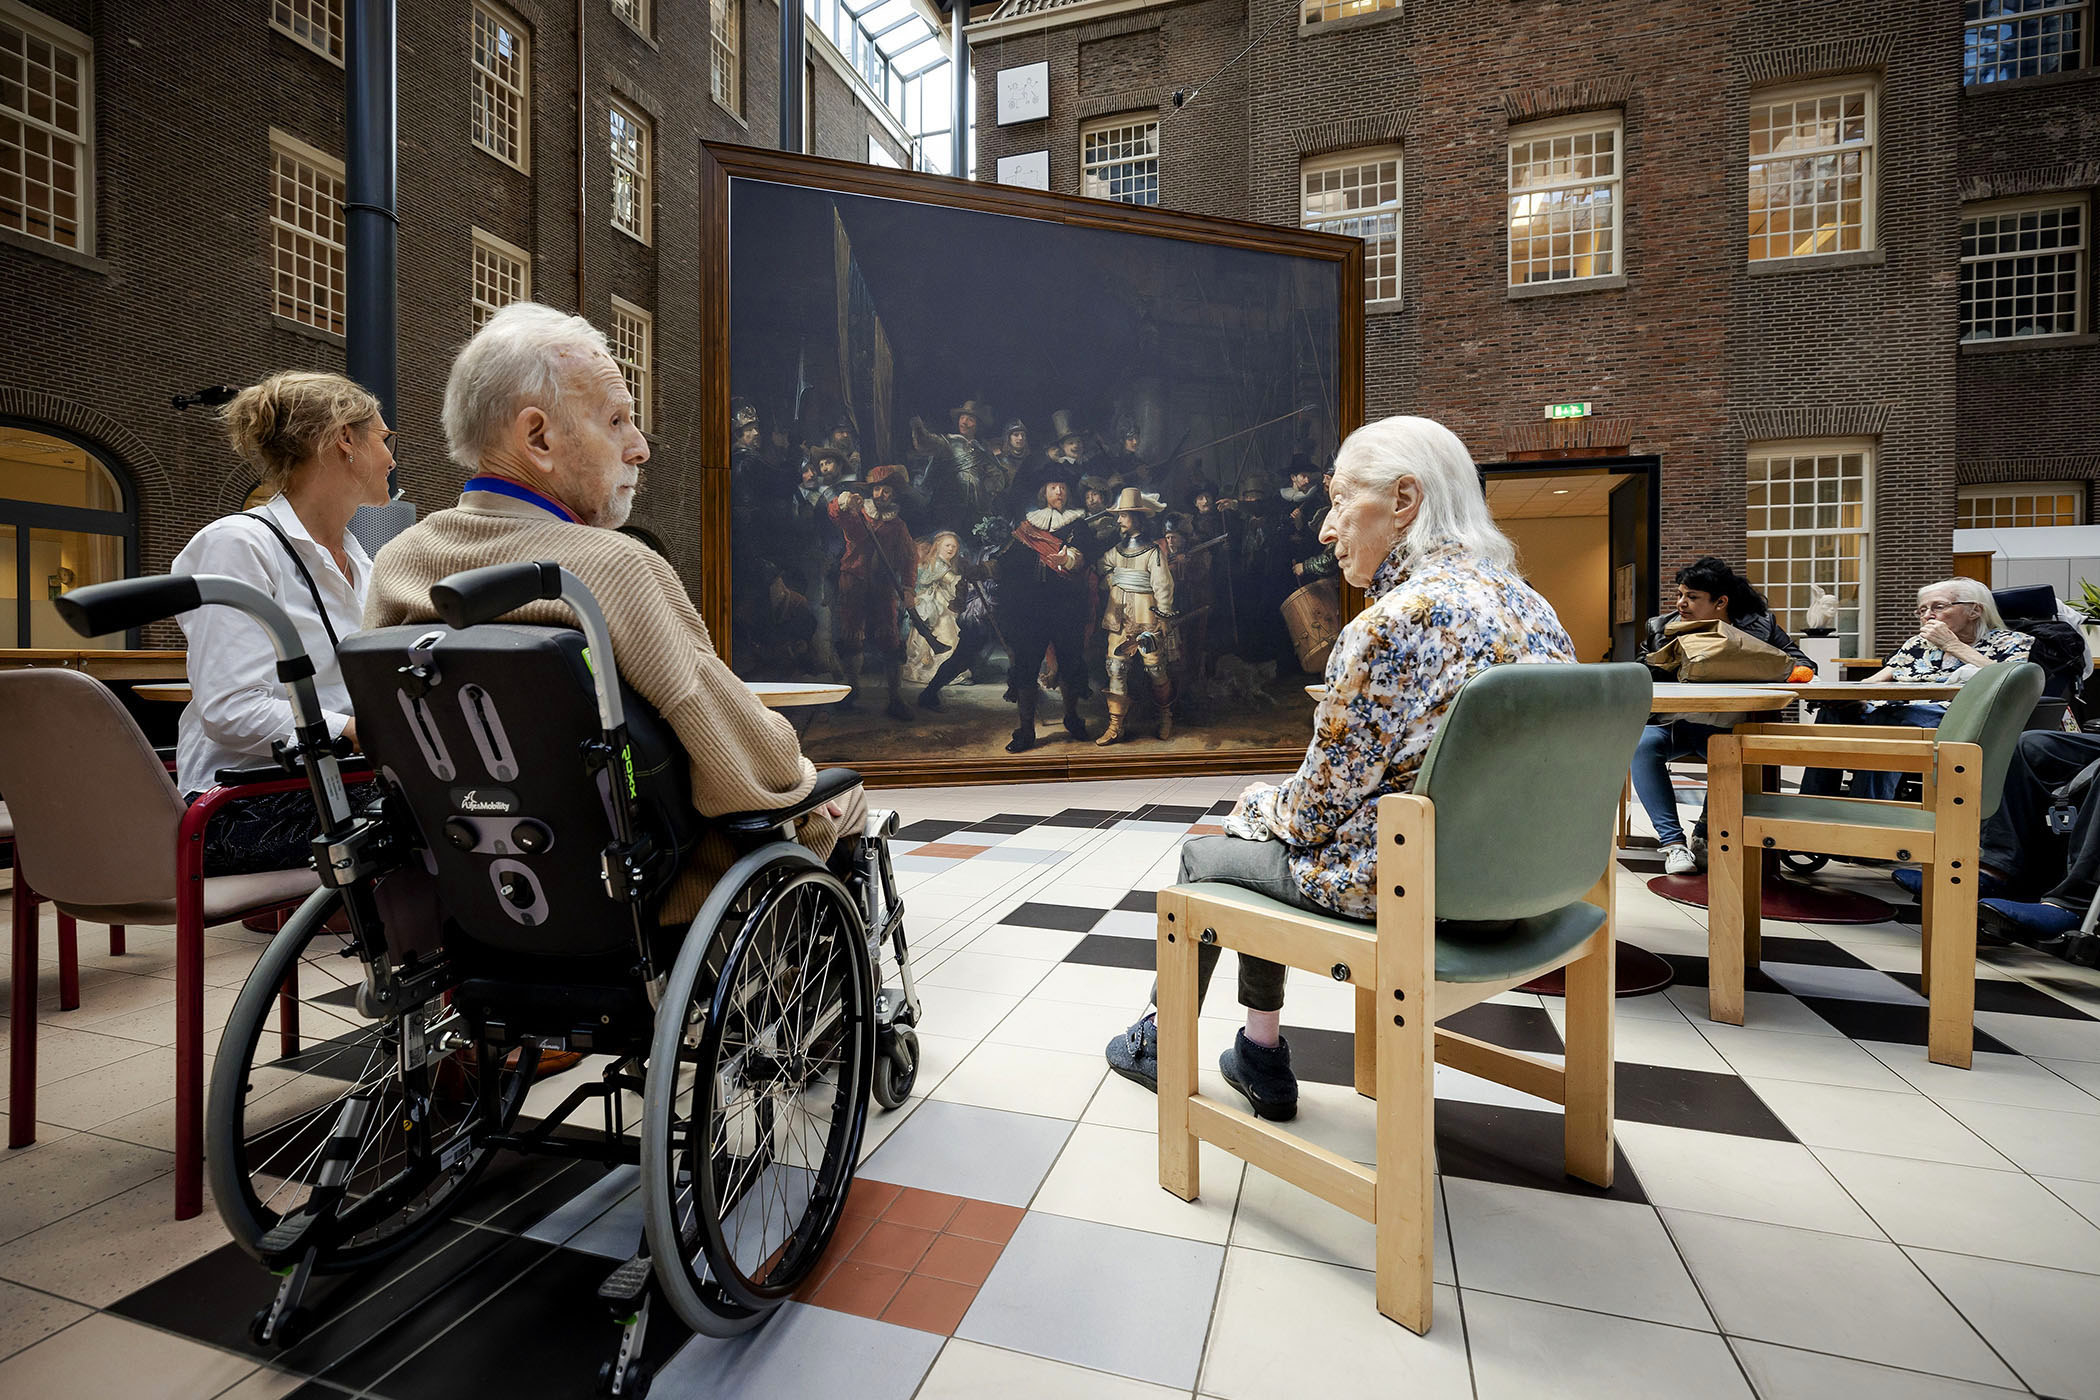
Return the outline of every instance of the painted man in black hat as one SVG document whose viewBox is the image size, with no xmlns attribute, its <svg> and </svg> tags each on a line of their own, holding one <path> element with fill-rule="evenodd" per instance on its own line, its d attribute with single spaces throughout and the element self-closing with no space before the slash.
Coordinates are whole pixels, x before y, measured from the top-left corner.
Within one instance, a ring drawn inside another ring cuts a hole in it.
<svg viewBox="0 0 2100 1400">
<path fill-rule="evenodd" d="M 1018 709 L 1017 723 L 1007 750 L 1018 754 L 1036 745 L 1035 719 L 1040 693 L 1036 677 L 1047 653 L 1055 648 L 1066 731 L 1075 739 L 1085 740 L 1089 734 L 1077 708 L 1086 688 L 1083 642 L 1088 604 L 1088 561 L 1071 528 L 1085 516 L 1072 502 L 1076 475 L 1054 458 L 1041 469 L 1042 503 L 1015 529 L 1011 546 L 998 558 L 1000 623 L 1013 654 L 1010 678 Z"/>
<path fill-rule="evenodd" d="M 1034 479 L 1035 459 L 1027 425 L 1018 417 L 1007 423 L 999 445 L 993 454 L 1006 481 L 997 498 L 1019 515 L 1026 509 L 1026 503 L 1014 503 L 1013 498 L 1020 488 L 1020 484 Z"/>
</svg>

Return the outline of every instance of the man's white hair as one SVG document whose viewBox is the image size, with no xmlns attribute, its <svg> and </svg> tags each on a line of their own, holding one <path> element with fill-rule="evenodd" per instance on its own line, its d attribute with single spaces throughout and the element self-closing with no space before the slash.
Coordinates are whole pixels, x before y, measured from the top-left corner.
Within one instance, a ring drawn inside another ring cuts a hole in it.
<svg viewBox="0 0 2100 1400">
<path fill-rule="evenodd" d="M 1922 606 L 1928 593 L 1943 592 L 1950 594 L 1955 601 L 1973 604 L 1981 608 L 1984 632 L 2002 629 L 2005 623 L 1990 589 L 1980 581 L 1966 577 L 1955 577 L 1929 584 L 1919 589 L 1916 601 Z"/>
<path fill-rule="evenodd" d="M 450 457 L 470 472 L 479 470 L 483 453 L 524 408 L 536 406 L 558 421 L 572 377 L 596 357 L 610 354 L 604 334 L 583 318 L 535 302 L 517 302 L 502 308 L 473 336 L 455 359 L 446 388 L 441 418 Z"/>
<path fill-rule="evenodd" d="M 1402 476 L 1414 479 L 1421 497 L 1418 512 L 1399 544 L 1402 567 L 1411 569 L 1428 551 L 1445 544 L 1492 565 L 1511 567 L 1516 548 L 1492 520 L 1472 457 L 1461 440 L 1445 426 L 1425 417 L 1395 416 L 1359 428 L 1344 441 L 1335 459 L 1335 471 L 1372 490 L 1389 491 Z"/>
</svg>

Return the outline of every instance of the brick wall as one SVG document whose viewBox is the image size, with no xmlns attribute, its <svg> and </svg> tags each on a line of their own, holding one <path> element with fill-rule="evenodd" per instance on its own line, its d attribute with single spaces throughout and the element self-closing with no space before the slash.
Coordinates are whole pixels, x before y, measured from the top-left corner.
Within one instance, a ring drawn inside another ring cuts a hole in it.
<svg viewBox="0 0 2100 1400">
<path fill-rule="evenodd" d="M 1781 434 L 1867 436 L 1876 442 L 1876 643 L 1891 646 L 1912 629 L 1911 591 L 1947 571 L 1956 479 L 2092 478 L 2099 459 L 2100 346 L 1962 352 L 1956 347 L 1958 228 L 1965 188 L 2090 190 L 2100 179 L 2100 79 L 2093 73 L 1962 94 L 1960 7 L 1899 0 L 1488 0 L 1420 6 L 1304 30 L 1270 6 L 1189 0 L 976 44 L 979 169 L 990 179 L 998 156 L 1049 148 L 1052 189 L 1077 193 L 1079 125 L 1109 111 L 1155 109 L 1162 115 L 1161 194 L 1166 208 L 1295 223 L 1301 161 L 1330 152 L 1391 144 L 1404 147 L 1400 301 L 1369 307 L 1364 338 L 1367 413 L 1423 412 L 1448 422 L 1486 463 L 1532 441 L 1545 403 L 1588 399 L 1634 453 L 1662 456 L 1664 571 L 1708 550 L 1743 557 L 1745 446 Z M 1747 262 L 1747 109 L 1759 88 L 1847 73 L 1871 75 L 1880 93 L 1879 254 L 1754 275 Z M 1511 124 L 1588 110 L 1618 113 L 1624 122 L 1623 287 L 1512 297 L 1507 284 L 1506 158 Z M 1040 60 L 1050 65 L 1051 117 L 1002 129 L 995 125 L 997 72 Z M 1172 92 L 1208 81 L 1177 115 Z M 1255 48 L 1222 76 L 1215 72 L 1250 42 Z"/>
<path fill-rule="evenodd" d="M 20 238 L 0 242 L 0 322 L 26 330 L 0 378 L 0 412 L 83 436 L 137 486 L 142 569 L 160 572 L 201 524 L 240 505 L 254 478 L 226 446 L 210 410 L 170 411 L 170 396 L 213 383 L 246 384 L 282 367 L 343 368 L 342 339 L 274 318 L 268 220 L 272 127 L 340 159 L 344 150 L 343 69 L 267 25 L 267 6 L 247 6 L 173 26 L 167 7 L 140 0 L 38 0 L 37 8 L 95 41 L 95 256 L 57 257 Z M 605 324 L 614 294 L 655 314 L 653 459 L 634 520 L 657 534 L 680 565 L 695 569 L 699 529 L 697 163 L 702 138 L 772 146 L 777 129 L 779 11 L 772 0 L 745 0 L 742 114 L 711 100 L 706 7 L 657 4 L 655 34 L 644 40 L 599 0 L 586 4 L 587 116 L 584 276 L 578 289 L 577 7 L 562 0 L 508 0 L 531 40 L 532 165 L 528 176 L 471 145 L 468 5 L 399 6 L 399 389 L 402 483 L 422 512 L 448 504 L 462 474 L 445 456 L 438 414 L 449 361 L 469 332 L 472 227 L 477 226 L 531 253 L 533 297 Z M 653 237 L 647 247 L 610 225 L 606 104 L 614 92 L 653 120 Z M 817 130 L 826 152 L 864 161 L 871 117 L 821 62 Z"/>
</svg>

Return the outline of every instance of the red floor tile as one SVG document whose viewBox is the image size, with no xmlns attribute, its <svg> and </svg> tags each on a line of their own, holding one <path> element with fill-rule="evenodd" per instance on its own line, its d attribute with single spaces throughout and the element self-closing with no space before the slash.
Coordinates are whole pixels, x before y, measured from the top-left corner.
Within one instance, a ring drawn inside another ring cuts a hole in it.
<svg viewBox="0 0 2100 1400">
<path fill-rule="evenodd" d="M 1002 1244 L 945 1233 L 935 1241 L 915 1267 L 915 1273 L 973 1287 L 982 1285 L 1003 1250 Z"/>
<path fill-rule="evenodd" d="M 947 859 L 965 859 L 974 856 L 989 848 L 984 846 L 952 843 L 929 843 L 906 853 L 910 855 Z"/>
<path fill-rule="evenodd" d="M 936 1233 L 880 1221 L 873 1225 L 851 1253 L 850 1259 L 883 1267 L 909 1271 L 917 1265 L 937 1237 Z"/>
<path fill-rule="evenodd" d="M 870 1318 L 879 1318 L 908 1278 L 907 1273 L 901 1270 L 879 1267 L 849 1258 L 839 1266 L 828 1281 L 809 1299 L 815 1305 Z"/>
<path fill-rule="evenodd" d="M 857 1218 L 865 1222 L 871 1222 L 881 1216 L 884 1211 L 901 1193 L 901 1188 L 890 1183 L 859 1177 L 854 1180 L 842 1216 L 848 1219 Z"/>
<path fill-rule="evenodd" d="M 886 1208 L 881 1217 L 884 1222 L 936 1231 L 947 1227 L 963 1204 L 961 1197 L 906 1187 Z"/>
<path fill-rule="evenodd" d="M 977 1295 L 977 1288 L 921 1275 L 915 1275 L 906 1281 L 881 1315 L 882 1321 L 951 1337 Z"/>
<path fill-rule="evenodd" d="M 1225 835 L 1225 828 L 1221 825 L 1210 823 L 1201 823 L 1190 826 L 1189 835 Z"/>
<path fill-rule="evenodd" d="M 1025 1213 L 1024 1209 L 968 1199 L 946 1227 L 947 1233 L 1002 1244 L 1010 1239 Z"/>
</svg>

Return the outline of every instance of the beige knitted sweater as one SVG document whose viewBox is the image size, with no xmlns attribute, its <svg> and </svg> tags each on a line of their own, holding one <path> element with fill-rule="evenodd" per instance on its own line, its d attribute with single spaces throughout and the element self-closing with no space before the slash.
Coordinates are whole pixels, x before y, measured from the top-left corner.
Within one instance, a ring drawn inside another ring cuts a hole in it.
<svg viewBox="0 0 2100 1400">
<path fill-rule="evenodd" d="M 435 619 L 428 589 L 449 574 L 485 565 L 540 560 L 557 561 L 580 579 L 597 599 L 607 619 L 619 672 L 669 722 L 690 758 L 693 804 L 705 817 L 786 806 L 810 792 L 816 775 L 787 719 L 763 706 L 714 651 L 707 628 L 670 564 L 635 537 L 557 519 L 531 504 L 474 491 L 458 507 L 435 512 L 386 545 L 375 558 L 363 620 L 367 629 Z M 688 921 L 736 855 L 727 837 L 710 833 L 666 895 L 658 917 L 665 923 Z M 820 813 L 803 819 L 798 836 L 821 858 L 828 858 L 837 836 L 832 822 Z M 538 602 L 507 616 L 519 622 L 573 624 L 574 615 L 560 602 Z"/>
</svg>

